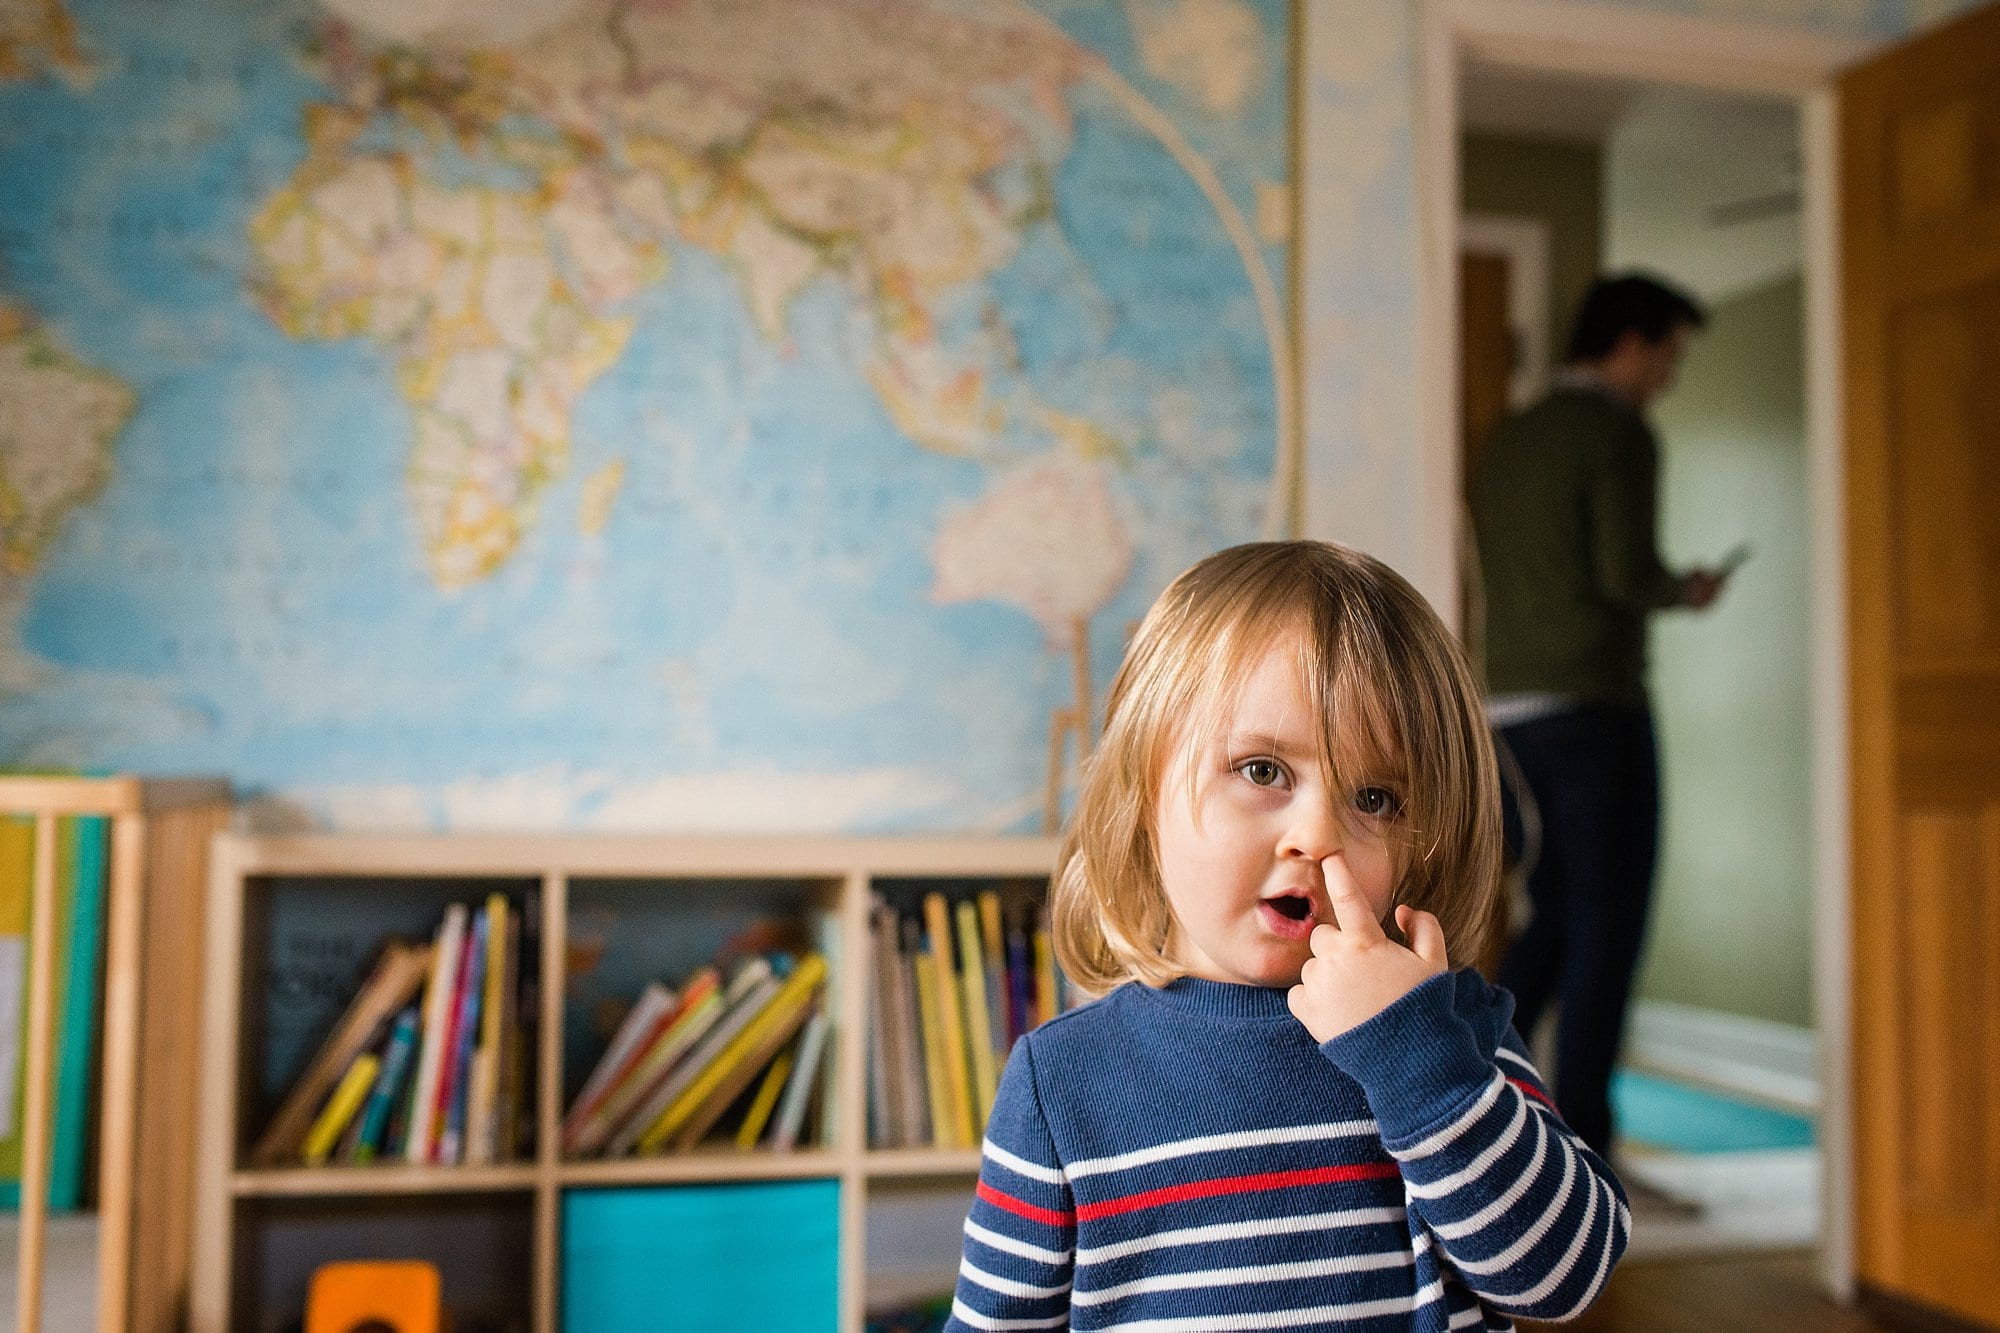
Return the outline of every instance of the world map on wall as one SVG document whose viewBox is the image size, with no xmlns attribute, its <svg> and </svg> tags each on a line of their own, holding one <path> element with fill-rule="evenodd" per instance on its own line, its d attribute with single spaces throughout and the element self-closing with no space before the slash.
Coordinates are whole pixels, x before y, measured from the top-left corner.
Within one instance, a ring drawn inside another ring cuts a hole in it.
<svg viewBox="0 0 2000 1333">
<path fill-rule="evenodd" d="M 400 827 L 1029 827 L 1039 809 L 1050 712 L 1072 700 L 1070 654 L 1082 634 L 1101 690 L 1131 624 L 1173 573 L 1212 549 L 1279 530 L 1295 468 L 1282 289 L 1289 243 L 1290 12 L 1283 0 L 536 0 L 530 3 L 0 0 L 0 759 L 10 764 L 224 774 L 259 799 L 264 821 Z"/>
</svg>

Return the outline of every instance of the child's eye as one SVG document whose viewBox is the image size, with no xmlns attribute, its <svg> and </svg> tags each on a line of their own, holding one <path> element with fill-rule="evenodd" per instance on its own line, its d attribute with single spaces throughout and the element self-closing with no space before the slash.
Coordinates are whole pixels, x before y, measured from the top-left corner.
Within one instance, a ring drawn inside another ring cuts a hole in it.
<svg viewBox="0 0 2000 1333">
<path fill-rule="evenodd" d="M 1392 790 L 1378 786 L 1369 786 L 1361 789 L 1355 793 L 1353 805 L 1358 811 L 1372 818 L 1391 819 L 1401 812 L 1401 800 Z"/>
<path fill-rule="evenodd" d="M 1254 785 L 1262 787 L 1277 787 L 1284 781 L 1285 771 L 1277 761 L 1267 758 L 1257 758 L 1238 763 L 1236 771 Z"/>
</svg>

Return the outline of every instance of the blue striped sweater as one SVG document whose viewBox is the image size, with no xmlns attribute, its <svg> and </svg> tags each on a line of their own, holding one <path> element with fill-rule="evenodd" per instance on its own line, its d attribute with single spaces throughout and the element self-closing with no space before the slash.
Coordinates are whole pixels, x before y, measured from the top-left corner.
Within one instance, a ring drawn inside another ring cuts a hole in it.
<svg viewBox="0 0 2000 1333">
<path fill-rule="evenodd" d="M 1320 1046 L 1288 1010 L 1285 991 L 1186 978 L 1157 989 L 1132 982 L 1022 1038 L 1009 1058 L 988 1125 L 978 1191 L 968 1219 L 950 1330 L 1115 1329 L 1138 1333 L 1320 1329 L 1510 1329 L 1510 1316 L 1557 1320 L 1579 1313 L 1601 1290 L 1630 1232 L 1623 1191 L 1610 1171 L 1558 1118 L 1510 1023 L 1512 998 L 1467 969 L 1433 977 L 1363 1024 Z"/>
</svg>

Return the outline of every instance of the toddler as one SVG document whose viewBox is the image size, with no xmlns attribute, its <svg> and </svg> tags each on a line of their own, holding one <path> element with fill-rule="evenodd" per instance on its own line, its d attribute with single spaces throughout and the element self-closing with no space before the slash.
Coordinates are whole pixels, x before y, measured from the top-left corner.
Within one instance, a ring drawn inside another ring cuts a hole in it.
<svg viewBox="0 0 2000 1333">
<path fill-rule="evenodd" d="M 1500 876 L 1499 779 L 1478 692 L 1456 643 L 1418 593 L 1379 561 L 1337 545 L 1305 541 L 1239 545 L 1181 574 L 1148 612 L 1119 670 L 1052 886 L 1055 951 L 1073 983 L 1099 999 L 1048 1022 L 1015 1045 L 988 1124 L 949 1330 L 1509 1329 L 1511 1317 L 1567 1319 L 1595 1299 L 1627 1241 L 1630 1214 L 1613 1173 L 1562 1124 L 1510 1023 L 1512 998 L 1449 960 L 1473 956 Z"/>
</svg>

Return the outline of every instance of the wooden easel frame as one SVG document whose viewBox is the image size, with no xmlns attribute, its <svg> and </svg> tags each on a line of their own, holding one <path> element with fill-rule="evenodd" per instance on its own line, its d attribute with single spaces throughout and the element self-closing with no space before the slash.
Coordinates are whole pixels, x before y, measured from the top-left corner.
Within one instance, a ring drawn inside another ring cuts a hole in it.
<svg viewBox="0 0 2000 1333">
<path fill-rule="evenodd" d="M 41 1326 L 51 1141 L 56 943 L 57 842 L 61 817 L 96 816 L 111 820 L 105 927 L 98 1184 L 97 1326 L 103 1330 L 167 1327 L 184 1296 L 190 1211 L 194 1013 L 200 982 L 198 918 L 209 838 L 227 821 L 230 799 L 227 783 L 209 780 L 147 780 L 136 778 L 0 777 L 0 814 L 35 820 L 32 905 L 29 942 L 16 1330 L 37 1333 Z M 185 1025 L 189 1041 L 140 1044 L 141 1025 L 146 1016 Z M 187 1139 L 178 1148 L 156 1141 L 161 1134 Z M 158 1151 L 139 1153 L 142 1136 Z"/>
</svg>

